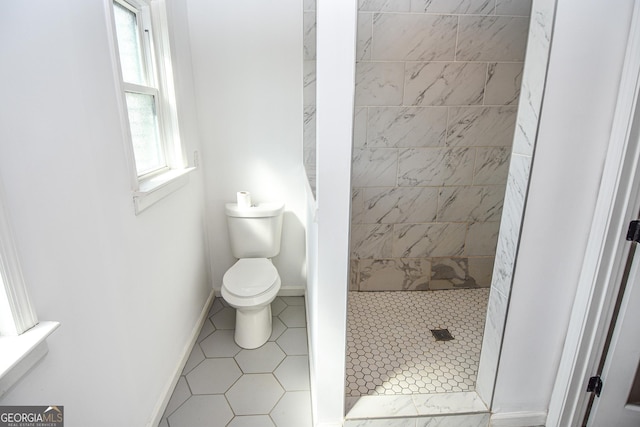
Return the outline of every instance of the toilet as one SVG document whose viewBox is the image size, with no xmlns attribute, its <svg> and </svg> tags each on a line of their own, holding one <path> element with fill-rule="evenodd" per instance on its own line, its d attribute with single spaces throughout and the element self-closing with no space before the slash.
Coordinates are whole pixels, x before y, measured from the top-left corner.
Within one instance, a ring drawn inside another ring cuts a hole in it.
<svg viewBox="0 0 640 427">
<path fill-rule="evenodd" d="M 270 259 L 280 252 L 282 224 L 284 203 L 263 203 L 246 207 L 242 207 L 235 203 L 226 203 L 225 208 L 232 252 L 233 256 L 239 260 L 224 273 L 221 294 L 224 300 L 232 307 L 236 309 L 235 341 L 241 348 L 252 349 L 260 347 L 270 338 L 272 328 L 271 303 L 275 298 L 282 284 L 277 270 Z"/>
</svg>

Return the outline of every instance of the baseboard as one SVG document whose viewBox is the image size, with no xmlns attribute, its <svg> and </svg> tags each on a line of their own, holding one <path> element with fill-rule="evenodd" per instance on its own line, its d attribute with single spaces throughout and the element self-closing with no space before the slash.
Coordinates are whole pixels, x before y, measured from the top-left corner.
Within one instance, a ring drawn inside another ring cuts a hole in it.
<svg viewBox="0 0 640 427">
<path fill-rule="evenodd" d="M 316 351 L 312 338 L 312 331 L 309 322 L 309 318 L 311 311 L 309 305 L 310 301 L 305 292 L 305 311 L 307 318 L 307 334 L 308 356 L 310 375 L 310 394 L 312 414 L 312 419 L 315 423 L 317 416 L 317 397 L 315 393 L 316 387 L 315 357 Z M 320 425 L 316 426 L 320 427 Z"/>
<path fill-rule="evenodd" d="M 280 291 L 278 292 L 278 296 L 305 296 L 306 288 L 303 286 L 290 286 L 286 287 L 281 287 Z"/>
<path fill-rule="evenodd" d="M 490 422 L 490 427 L 533 427 L 544 426 L 546 422 L 547 414 L 546 412 L 513 412 L 509 413 L 498 413 L 492 414 Z"/>
<path fill-rule="evenodd" d="M 183 355 L 180 362 L 176 368 L 172 377 L 165 388 L 152 414 L 151 420 L 148 422 L 146 427 L 157 427 L 160 422 L 178 381 L 186 364 L 199 335 L 201 329 L 206 319 L 214 299 L 214 290 L 212 289 L 202 309 L 197 323 L 192 330 L 190 339 L 183 349 Z"/>
</svg>

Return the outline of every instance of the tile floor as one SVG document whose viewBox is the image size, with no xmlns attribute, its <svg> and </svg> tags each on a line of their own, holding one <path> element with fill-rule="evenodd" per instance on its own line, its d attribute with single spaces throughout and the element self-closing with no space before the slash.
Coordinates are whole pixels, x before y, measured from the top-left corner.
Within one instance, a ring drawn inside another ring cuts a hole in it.
<svg viewBox="0 0 640 427">
<path fill-rule="evenodd" d="M 166 409 L 158 427 L 312 427 L 305 308 L 303 297 L 277 297 L 272 304 L 273 332 L 268 342 L 260 348 L 253 350 L 242 349 L 236 345 L 233 338 L 235 318 L 235 310 L 227 305 L 222 298 L 216 298 Z"/>
<path fill-rule="evenodd" d="M 465 392 L 474 390 L 479 360 L 489 288 L 430 291 L 350 292 L 348 301 L 346 387 L 346 396 L 417 394 Z M 447 328 L 455 338 L 451 341 L 436 341 L 430 329 Z"/>
</svg>

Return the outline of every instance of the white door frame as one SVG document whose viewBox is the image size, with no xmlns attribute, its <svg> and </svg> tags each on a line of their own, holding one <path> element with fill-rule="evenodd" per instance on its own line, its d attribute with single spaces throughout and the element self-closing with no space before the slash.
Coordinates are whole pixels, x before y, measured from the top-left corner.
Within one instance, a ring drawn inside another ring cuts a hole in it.
<svg viewBox="0 0 640 427">
<path fill-rule="evenodd" d="M 635 399 L 633 404 L 629 402 L 630 392 L 634 385 L 637 370 L 640 352 L 640 342 L 637 338 L 637 326 L 640 322 L 640 276 L 640 251 L 636 250 L 630 257 L 630 261 L 627 265 L 628 275 L 622 282 L 626 284 L 620 290 L 624 297 L 618 299 L 619 309 L 609 335 L 611 339 L 605 350 L 604 361 L 600 375 L 603 381 L 602 395 L 593 399 L 593 404 L 589 411 L 588 425 L 594 427 L 605 425 L 626 426 L 637 426 L 640 422 L 640 410 Z"/>
<path fill-rule="evenodd" d="M 629 249 L 629 243 L 624 239 L 629 221 L 636 218 L 640 209 L 640 171 L 638 167 L 640 158 L 640 106 L 638 97 L 640 69 L 640 0 L 635 0 L 633 13 L 618 97 L 609 145 L 589 239 L 563 351 L 550 402 L 546 427 L 580 426 L 587 409 L 589 394 L 585 391 L 589 378 L 595 374 L 601 358 L 616 299 Z"/>
</svg>

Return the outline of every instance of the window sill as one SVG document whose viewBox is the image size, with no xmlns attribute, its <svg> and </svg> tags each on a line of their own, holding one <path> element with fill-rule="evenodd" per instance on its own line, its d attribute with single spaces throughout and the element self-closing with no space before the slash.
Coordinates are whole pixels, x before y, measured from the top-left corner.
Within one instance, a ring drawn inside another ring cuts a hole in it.
<svg viewBox="0 0 640 427">
<path fill-rule="evenodd" d="M 59 322 L 45 321 L 39 323 L 19 336 L 6 336 L 0 337 L 0 398 L 44 356 L 48 350 L 46 339 L 60 324 Z"/>
<path fill-rule="evenodd" d="M 140 182 L 139 186 L 139 190 L 133 193 L 136 215 L 140 213 L 151 206 L 187 184 L 189 180 L 189 173 L 195 170 L 195 167 L 180 169 L 173 169 L 169 171 Z"/>
</svg>

